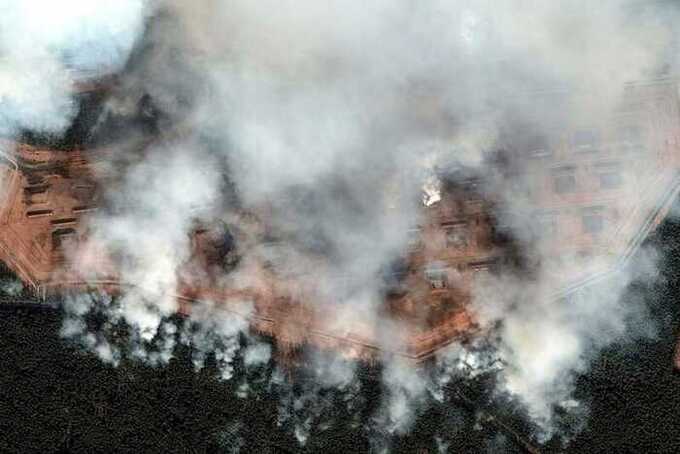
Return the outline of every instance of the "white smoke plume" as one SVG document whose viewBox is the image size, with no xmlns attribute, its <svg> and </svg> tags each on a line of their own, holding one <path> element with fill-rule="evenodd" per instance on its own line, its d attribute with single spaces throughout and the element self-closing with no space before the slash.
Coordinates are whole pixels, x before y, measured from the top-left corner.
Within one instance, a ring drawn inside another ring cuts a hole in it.
<svg viewBox="0 0 680 454">
<path fill-rule="evenodd" d="M 47 133 L 59 133 L 69 126 L 78 110 L 73 98 L 74 83 L 117 71 L 123 66 L 142 32 L 146 16 L 150 10 L 145 0 L 109 0 L 97 2 L 82 0 L 67 0 L 60 2 L 45 0 L 27 0 L 23 1 L 3 0 L 0 4 L 0 101 L 0 134 L 11 135 L 25 129 Z"/>
<path fill-rule="evenodd" d="M 238 208 L 223 196 L 226 168 L 240 207 L 271 205 L 271 225 L 289 241 L 286 270 L 315 274 L 319 304 L 337 304 L 344 308 L 333 327 L 342 333 L 363 324 L 379 334 L 380 347 L 392 351 L 401 346 L 399 325 L 382 314 L 380 273 L 402 254 L 410 230 L 422 217 L 420 189 L 426 182 L 427 204 L 437 203 L 437 182 L 431 179 L 432 167 L 458 164 L 489 174 L 484 152 L 497 146 L 509 122 L 540 118 L 539 127 L 578 122 L 596 123 L 618 106 L 626 82 L 652 76 L 666 57 L 672 33 L 657 18 L 672 11 L 646 9 L 635 1 L 571 2 L 495 1 L 427 2 L 379 0 L 358 6 L 339 1 L 246 0 L 190 2 L 170 0 L 156 3 L 139 52 L 121 74 L 120 90 L 109 100 L 106 115 L 125 115 L 147 95 L 162 114 L 161 127 L 171 125 L 181 132 L 141 153 L 131 153 L 125 143 L 110 168 L 112 185 L 104 188 L 111 210 L 99 215 L 92 226 L 93 237 L 121 258 L 122 281 L 135 287 L 120 299 L 118 316 L 138 331 L 140 345 L 178 334 L 163 323 L 177 308 L 178 270 L 189 257 L 189 233 L 195 220 L 232 217 Z M 569 399 L 575 374 L 584 371 L 597 349 L 626 334 L 626 317 L 643 316 L 620 301 L 627 284 L 641 273 L 627 270 L 599 289 L 568 302 L 555 298 L 550 271 L 539 267 L 534 283 L 503 274 L 477 289 L 473 305 L 484 329 L 498 326 L 498 355 L 505 364 L 503 390 L 517 396 L 541 425 L 550 430 L 552 406 Z M 122 68 L 152 8 L 141 1 L 80 3 L 68 8 L 16 7 L 0 19 L 0 43 L 8 70 L 0 72 L 0 130 L 11 131 L 27 127 L 51 132 L 63 130 L 74 116 L 69 65 L 79 69 Z M 389 358 L 382 377 L 390 392 L 377 417 L 391 433 L 407 430 L 432 385 L 418 370 Z M 218 320 L 207 314 L 197 315 L 198 332 L 184 338 L 197 348 L 196 365 L 200 367 L 208 351 L 217 347 L 224 377 L 228 379 L 240 332 L 247 330 L 246 321 Z M 506 181 L 487 190 L 511 209 L 524 210 L 528 202 Z M 572 93 L 564 105 L 533 105 L 531 93 L 557 87 Z M 341 386 L 351 381 L 355 366 L 330 362 L 323 382 Z M 536 263 L 546 258 L 520 225 L 510 227 Z M 246 363 L 267 362 L 269 354 L 260 346 L 245 351 Z M 328 270 L 311 269 L 307 257 L 321 253 L 329 260 Z M 117 358 L 115 351 L 95 339 L 85 342 L 111 360 Z M 71 319 L 63 329 L 66 336 L 84 333 L 82 324 Z M 166 363 L 173 344 L 167 343 L 153 362 Z M 310 427 L 303 417 L 298 436 L 305 441 Z M 34 60 L 41 60 L 42 71 L 29 71 Z M 283 405 L 306 408 L 307 399 Z M 353 284 L 341 290 L 338 277 Z M 654 275 L 653 260 L 643 276 Z M 449 351 L 455 364 L 462 359 Z M 26 21 L 35 13 L 40 21 Z"/>
<path fill-rule="evenodd" d="M 68 295 L 64 298 L 63 307 L 65 315 L 60 334 L 63 338 L 72 339 L 86 349 L 95 352 L 102 361 L 115 365 L 119 364 L 121 357 L 120 349 L 108 340 L 113 338 L 111 331 L 113 325 L 117 322 L 118 316 L 109 296 L 105 294 L 89 293 L 84 293 L 73 295 Z M 96 331 L 88 327 L 86 317 L 96 306 L 97 312 L 105 314 L 107 322 L 100 329 Z"/>
<path fill-rule="evenodd" d="M 124 258 L 121 279 L 124 284 L 134 284 L 134 290 L 124 293 L 122 304 L 126 319 L 137 325 L 143 337 L 152 338 L 162 317 L 171 315 L 178 309 L 175 297 L 177 284 L 177 270 L 189 257 L 189 238 L 187 234 L 193 220 L 202 216 L 213 207 L 218 194 L 219 175 L 215 170 L 214 164 L 208 155 L 200 156 L 200 145 L 193 143 L 179 143 L 166 145 L 150 151 L 145 160 L 129 167 L 120 188 L 110 195 L 110 203 L 118 213 L 114 216 L 96 218 L 93 223 L 94 241 L 106 244 L 115 252 L 120 251 Z M 165 171 L 157 172 L 161 167 Z"/>
<path fill-rule="evenodd" d="M 654 336 L 654 329 L 647 323 L 643 323 L 644 329 L 633 331 L 631 321 L 650 320 L 646 308 L 636 301 L 622 300 L 628 285 L 636 279 L 650 281 L 656 278 L 656 250 L 643 250 L 634 265 L 599 283 L 562 299 L 541 292 L 541 288 L 527 288 L 526 284 L 502 279 L 498 282 L 487 282 L 487 286 L 476 293 L 475 305 L 483 323 L 501 323 L 500 331 L 499 358 L 506 365 L 502 374 L 504 387 L 526 404 L 532 417 L 550 433 L 553 406 L 569 405 L 576 375 L 587 371 L 589 363 L 602 348 L 616 341 L 623 341 L 624 336 L 637 337 Z M 488 369 L 489 364 L 473 364 L 473 368 Z"/>
<path fill-rule="evenodd" d="M 243 316 L 237 316 L 223 312 L 217 312 L 209 305 L 199 306 L 197 311 L 193 313 L 191 319 L 196 329 L 183 333 L 182 342 L 193 347 L 193 360 L 195 368 L 200 369 L 205 365 L 206 355 L 210 353 L 214 353 L 217 364 L 222 379 L 230 379 L 233 374 L 233 363 L 235 355 L 240 347 L 239 335 L 247 329 L 247 323 Z M 258 352 L 259 357 L 253 357 L 252 351 L 258 349 L 258 344 L 252 344 L 246 348 L 246 352 L 251 351 L 250 356 L 247 360 L 249 366 L 268 359 L 264 352 Z"/>
</svg>

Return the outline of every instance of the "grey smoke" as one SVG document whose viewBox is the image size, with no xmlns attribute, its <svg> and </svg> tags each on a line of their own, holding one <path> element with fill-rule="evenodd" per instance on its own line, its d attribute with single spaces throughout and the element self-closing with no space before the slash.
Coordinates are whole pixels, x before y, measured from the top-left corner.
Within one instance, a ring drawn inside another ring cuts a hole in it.
<svg viewBox="0 0 680 454">
<path fill-rule="evenodd" d="M 60 332 L 61 337 L 72 340 L 83 348 L 94 352 L 104 362 L 117 366 L 122 358 L 120 349 L 113 340 L 112 331 L 112 324 L 115 324 L 118 318 L 111 297 L 107 295 L 94 292 L 84 293 L 66 295 L 63 301 L 62 306 L 64 313 L 64 320 Z M 94 332 L 87 324 L 87 315 L 93 310 L 105 314 L 108 321 L 99 332 Z"/>
<path fill-rule="evenodd" d="M 11 296 L 15 296 L 20 294 L 24 291 L 24 286 L 22 282 L 18 279 L 3 279 L 0 283 L 0 290 L 1 292 Z"/>
<path fill-rule="evenodd" d="M 108 114 L 127 112 L 146 93 L 181 132 L 122 167 L 112 166 L 106 198 L 116 210 L 100 215 L 93 226 L 93 238 L 121 256 L 122 280 L 136 289 L 123 294 L 117 316 L 137 329 L 140 346 L 155 338 L 174 338 L 176 333 L 161 326 L 176 307 L 177 271 L 189 256 L 188 232 L 194 220 L 234 216 L 237 208 L 222 199 L 222 169 L 229 168 L 240 204 L 249 208 L 272 204 L 272 225 L 286 240 L 286 269 L 300 273 L 313 273 L 318 284 L 318 305 L 337 304 L 344 310 L 324 328 L 343 334 L 352 328 L 381 333 L 380 345 L 389 350 L 400 345 L 398 325 L 380 315 L 379 273 L 401 254 L 408 230 L 420 219 L 420 190 L 435 165 L 457 163 L 488 171 L 482 152 L 497 145 L 509 117 L 518 120 L 542 119 L 541 127 L 602 119 L 620 102 L 624 82 L 650 76 L 663 62 L 672 35 L 656 18 L 671 11 L 648 11 L 633 1 L 574 2 L 488 1 L 377 1 L 359 6 L 337 1 L 206 1 L 199 4 L 179 0 L 161 2 L 144 40 L 151 49 L 122 76 L 121 91 L 109 101 Z M 486 329 L 500 322 L 498 352 L 505 365 L 505 391 L 517 396 L 541 424 L 550 429 L 552 406 L 570 397 L 574 373 L 583 372 L 597 349 L 626 334 L 626 318 L 645 315 L 625 312 L 619 296 L 638 271 L 627 271 L 599 290 L 568 303 L 551 297 L 554 281 L 545 269 L 531 285 L 506 275 L 490 280 L 476 294 L 474 305 Z M 0 71 L 0 131 L 29 127 L 49 131 L 63 130 L 74 116 L 70 80 L 63 54 L 75 68 L 119 68 L 125 61 L 151 9 L 140 0 L 92 6 L 85 2 L 76 6 L 87 12 L 76 20 L 64 9 L 15 7 L 0 23 L 4 71 Z M 391 433 L 407 430 L 432 385 L 416 370 L 386 356 L 383 380 L 390 390 L 377 418 Z M 217 348 L 224 378 L 229 378 L 239 335 L 248 324 L 207 307 L 196 310 L 197 335 L 181 334 L 197 348 L 195 363 L 200 368 L 208 351 Z M 342 385 L 351 382 L 355 365 L 330 360 L 321 369 L 324 383 Z M 565 106 L 535 105 L 529 93 L 551 87 L 561 87 L 573 94 Z M 48 31 L 36 46 L 26 46 L 27 16 L 44 12 Z M 510 208 L 525 210 L 527 200 L 504 183 L 489 189 Z M 443 367 L 443 374 L 458 373 L 462 350 L 441 353 L 455 366 Z M 250 364 L 269 360 L 263 348 L 255 347 L 245 352 Z M 75 318 L 64 326 L 64 336 L 88 335 Z M 514 225 L 516 235 L 538 259 L 545 253 L 528 243 L 526 232 Z M 309 259 L 320 254 L 328 259 L 327 269 L 315 269 Z M 86 342 L 107 358 L 116 356 L 96 340 Z M 166 362 L 174 344 L 165 345 L 153 361 Z M 42 71 L 33 72 L 26 55 L 45 63 Z M 303 417 L 298 437 L 305 441 L 310 425 Z M 30 73 L 51 75 L 47 80 L 20 77 Z M 86 313 L 73 304 L 75 317 Z M 652 261 L 644 276 L 654 276 Z M 497 367 L 482 360 L 478 368 Z"/>
<path fill-rule="evenodd" d="M 257 343 L 259 344 L 252 345 L 246 348 L 244 352 L 244 363 L 246 367 L 250 367 L 264 364 L 268 363 L 271 357 L 271 347 L 267 344 L 261 343 Z"/>
</svg>

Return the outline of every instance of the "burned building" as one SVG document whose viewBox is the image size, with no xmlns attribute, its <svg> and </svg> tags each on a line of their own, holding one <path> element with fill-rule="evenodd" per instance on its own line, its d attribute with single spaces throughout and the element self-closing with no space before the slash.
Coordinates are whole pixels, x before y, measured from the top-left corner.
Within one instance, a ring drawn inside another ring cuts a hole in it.
<svg viewBox="0 0 680 454">
<path fill-rule="evenodd" d="M 494 172 L 478 173 L 459 168 L 440 168 L 438 176 L 440 187 L 436 200 L 422 206 L 422 222 L 411 227 L 400 260 L 384 273 L 383 313 L 401 328 L 402 338 L 394 341 L 392 353 L 420 362 L 451 342 L 476 333 L 475 313 L 469 304 L 491 274 L 521 271 L 530 279 L 533 263 L 521 254 L 526 245 L 541 250 L 542 268 L 553 275 L 555 299 L 610 274 L 620 268 L 668 211 L 680 188 L 680 118 L 677 81 L 661 80 L 627 85 L 624 103 L 612 117 L 599 124 L 557 124 L 549 136 L 531 124 L 510 130 L 501 137 L 498 149 L 488 152 Z M 343 311 L 336 304 L 313 304 L 320 297 L 315 275 L 303 272 L 329 268 L 322 252 L 306 255 L 302 271 L 287 269 L 286 263 L 296 251 L 269 226 L 266 206 L 242 212 L 229 225 L 221 221 L 204 222 L 191 231 L 192 257 L 177 271 L 179 284 L 175 295 L 182 313 L 189 313 L 193 302 L 211 300 L 221 308 L 247 317 L 253 329 L 275 338 L 283 350 L 292 351 L 307 343 L 372 360 L 386 348 L 374 326 L 357 319 L 350 330 L 338 330 L 333 324 Z M 89 147 L 78 144 L 69 149 L 8 141 L 0 143 L 3 196 L 0 212 L 0 259 L 39 295 L 94 286 L 115 294 L 127 283 L 121 281 L 115 254 L 88 241 L 88 223 L 101 204 L 101 188 L 105 183 L 112 150 L 103 145 Z M 353 284 L 336 275 L 334 282 L 339 291 L 351 291 Z M 510 191 L 524 204 L 508 206 L 502 191 Z M 247 279 L 236 282 L 229 277 L 237 263 Z M 249 262 L 241 263 L 235 245 L 248 252 Z M 518 238 L 517 231 L 529 232 Z"/>
</svg>

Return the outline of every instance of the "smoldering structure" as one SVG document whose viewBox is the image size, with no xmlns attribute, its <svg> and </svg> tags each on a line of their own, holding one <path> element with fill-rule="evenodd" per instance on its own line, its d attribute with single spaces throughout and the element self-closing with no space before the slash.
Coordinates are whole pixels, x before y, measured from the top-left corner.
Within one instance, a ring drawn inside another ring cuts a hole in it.
<svg viewBox="0 0 680 454">
<path fill-rule="evenodd" d="M 620 300 L 626 286 L 636 278 L 628 260 L 666 213 L 677 192 L 678 146 L 678 92 L 670 7 L 625 0 L 554 4 L 484 2 L 373 2 L 357 10 L 339 2 L 265 1 L 148 2 L 133 0 L 88 9 L 88 15 L 59 18 L 35 47 L 21 40 L 32 21 L 9 21 L 3 29 L 10 78 L 31 73 L 33 83 L 0 85 L 0 117 L 3 186 L 0 237 L 0 257 L 37 296 L 66 295 L 65 306 L 79 318 L 96 303 L 114 322 L 124 320 L 132 330 L 135 355 L 158 341 L 165 347 L 160 362 L 169 359 L 177 330 L 165 321 L 178 311 L 200 325 L 199 357 L 211 349 L 209 331 L 228 337 L 221 355 L 228 364 L 243 326 L 274 339 L 285 360 L 314 361 L 319 350 L 385 365 L 383 377 L 393 400 L 382 406 L 391 429 L 430 388 L 409 363 L 470 361 L 472 373 L 484 368 L 486 353 L 475 358 L 476 341 L 486 340 L 502 369 L 504 389 L 525 402 L 534 418 L 549 426 L 553 406 L 570 399 L 574 376 L 602 346 L 627 335 L 625 318 L 637 309 Z M 119 353 L 69 317 L 65 329 L 109 361 Z M 355 362 L 342 370 L 333 369 L 331 384 L 350 380 Z M 101 301 L 71 295 L 88 290 L 106 294 Z M 81 19 L 96 38 L 83 40 Z M 71 77 L 69 64 L 87 71 Z M 456 370 L 448 363 L 441 381 Z"/>
<path fill-rule="evenodd" d="M 664 79 L 626 85 L 624 100 L 612 116 L 598 124 L 555 125 L 554 129 L 539 128 L 527 122 L 507 128 L 494 148 L 485 152 L 483 171 L 456 163 L 437 166 L 423 192 L 405 196 L 421 199 L 419 223 L 408 228 L 402 249 L 380 274 L 366 277 L 379 281 L 381 322 L 359 317 L 347 323 L 337 323 L 348 314 L 334 295 L 350 295 L 362 286 L 355 276 L 334 275 L 329 250 L 322 244 L 303 253 L 295 249 L 296 233 L 279 229 L 270 222 L 277 200 L 232 210 L 229 216 L 197 214 L 189 231 L 190 254 L 176 271 L 176 292 L 166 296 L 176 302 L 178 311 L 189 315 L 195 302 L 210 301 L 218 309 L 246 316 L 253 331 L 273 337 L 283 353 L 293 354 L 305 344 L 368 360 L 379 358 L 386 351 L 419 363 L 453 341 L 461 342 L 481 332 L 471 300 L 490 278 L 511 274 L 530 283 L 537 272 L 552 273 L 551 298 L 563 298 L 582 287 L 616 273 L 666 214 L 680 187 L 680 117 L 677 81 Z M 39 296 L 94 287 L 111 293 L 124 293 L 133 284 L 121 278 L 120 269 L 125 264 L 115 252 L 90 237 L 91 220 L 98 210 L 109 209 L 101 187 L 122 184 L 111 176 L 117 150 L 104 144 L 92 148 L 78 142 L 58 148 L 42 145 L 35 137 L 32 142 L 2 142 L 3 181 L 0 240 L 0 258 Z M 168 133 L 151 128 L 133 144 L 137 159 L 170 139 Z M 104 100 L 116 81 L 102 80 L 79 86 L 82 100 Z M 525 201 L 525 212 L 510 212 L 498 187 L 509 188 Z M 525 102 L 567 99 L 562 92 L 526 93 Z M 543 263 L 536 263 L 524 249 L 541 248 Z M 383 323 L 401 338 L 381 339 Z M 153 117 L 143 97 L 138 107 L 141 115 Z M 95 129 L 80 117 L 75 127 Z"/>
</svg>

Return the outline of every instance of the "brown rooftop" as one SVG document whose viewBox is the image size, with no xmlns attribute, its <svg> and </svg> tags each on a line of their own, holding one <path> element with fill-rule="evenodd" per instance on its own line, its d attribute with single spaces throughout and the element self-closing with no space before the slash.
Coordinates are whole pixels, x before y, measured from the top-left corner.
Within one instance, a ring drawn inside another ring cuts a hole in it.
<svg viewBox="0 0 680 454">
<path fill-rule="evenodd" d="M 519 214 L 541 230 L 539 243 L 555 261 L 546 268 L 556 273 L 554 293 L 556 298 L 618 269 L 666 214 L 680 187 L 680 114 L 675 81 L 629 86 L 628 97 L 636 101 L 599 128 L 573 127 L 557 132 L 554 137 L 508 142 L 514 171 L 528 176 L 532 187 L 524 188 L 530 212 Z M 0 177 L 4 187 L 0 210 L 0 259 L 40 295 L 66 289 L 96 286 L 110 292 L 120 292 L 120 277 L 109 253 L 88 242 L 88 219 L 99 207 L 99 188 L 106 171 L 97 164 L 111 151 L 104 149 L 59 151 L 6 142 L 0 144 Z M 507 264 L 508 249 L 501 237 L 503 217 L 496 214 L 499 207 L 479 190 L 480 181 L 468 180 L 444 186 L 440 200 L 424 208 L 424 222 L 410 231 L 411 241 L 403 247 L 405 267 L 385 296 L 385 308 L 403 326 L 402 339 L 394 340 L 394 352 L 418 362 L 453 341 L 474 332 L 476 324 L 469 305 L 476 283 L 484 274 Z M 193 231 L 193 255 L 186 267 L 178 271 L 179 285 L 175 296 L 182 312 L 189 313 L 193 301 L 208 300 L 249 319 L 252 329 L 275 337 L 285 351 L 309 343 L 370 360 L 383 348 L 374 327 L 357 319 L 350 330 L 338 331 L 333 325 L 343 308 L 330 305 L 314 305 L 315 283 L 306 276 L 287 276 L 271 260 L 278 243 L 256 239 L 253 246 L 258 248 L 258 259 L 248 264 L 249 283 L 231 287 L 221 284 L 211 270 L 220 248 L 210 224 Z M 265 213 L 244 213 L 243 221 L 266 226 L 267 217 Z M 324 267 L 323 258 L 310 266 Z M 253 302 L 252 312 L 243 301 Z M 621 183 L 635 178 L 635 185 Z M 205 270 L 196 277 L 196 268 Z"/>
</svg>

